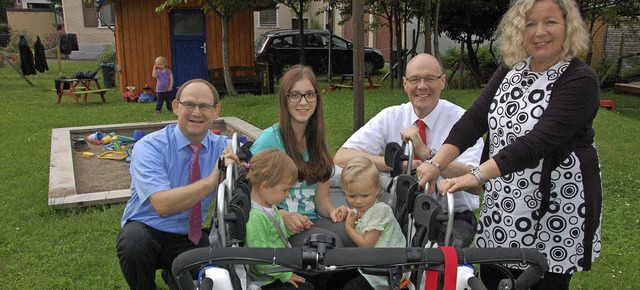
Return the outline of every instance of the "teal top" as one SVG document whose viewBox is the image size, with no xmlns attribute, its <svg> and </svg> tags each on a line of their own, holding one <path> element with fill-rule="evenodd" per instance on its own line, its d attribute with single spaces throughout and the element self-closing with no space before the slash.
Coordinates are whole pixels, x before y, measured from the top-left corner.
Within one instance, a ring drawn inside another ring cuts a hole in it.
<svg viewBox="0 0 640 290">
<path fill-rule="evenodd" d="M 258 209 L 251 208 L 249 219 L 246 225 L 246 246 L 252 248 L 286 248 L 286 242 L 283 241 L 273 223 L 265 213 Z M 277 266 L 269 264 L 263 265 L 251 265 L 249 272 L 249 278 L 255 283 L 262 285 L 270 284 L 278 279 L 285 284 L 292 277 L 292 272 L 282 272 L 266 274 L 266 271 Z M 282 218 L 278 211 L 274 208 L 273 217 L 281 225 L 282 231 L 287 237 L 291 236 L 282 223 Z"/>
<path fill-rule="evenodd" d="M 278 205 L 281 208 L 290 212 L 296 212 L 308 217 L 310 219 L 317 219 L 318 217 L 314 201 L 317 187 L 317 183 L 312 185 L 307 185 L 306 181 L 297 182 L 291 187 L 288 198 Z M 264 150 L 271 148 L 286 152 L 283 142 L 281 134 L 279 130 L 278 123 L 277 123 L 263 130 L 261 134 L 255 141 L 250 149 L 253 155 L 255 155 Z M 306 150 L 303 153 L 303 157 L 305 161 L 309 161 L 309 156 Z"/>
<path fill-rule="evenodd" d="M 396 219 L 391 208 L 386 204 L 382 202 L 376 202 L 371 208 L 366 211 L 359 221 L 356 220 L 355 229 L 358 233 L 363 234 L 368 231 L 377 230 L 382 233 L 373 248 L 402 248 L 406 247 L 406 240 Z M 386 276 L 379 276 L 362 274 L 374 289 L 389 289 L 387 278 Z"/>
</svg>

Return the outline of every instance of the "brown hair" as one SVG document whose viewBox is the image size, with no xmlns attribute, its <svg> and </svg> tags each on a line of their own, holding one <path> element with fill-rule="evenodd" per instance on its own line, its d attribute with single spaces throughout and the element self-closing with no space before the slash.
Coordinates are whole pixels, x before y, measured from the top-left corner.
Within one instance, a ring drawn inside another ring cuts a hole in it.
<svg viewBox="0 0 640 290">
<path fill-rule="evenodd" d="M 295 65 L 288 70 L 281 79 L 279 93 L 280 104 L 279 127 L 282 137 L 286 153 L 290 156 L 295 163 L 298 169 L 298 181 L 306 180 L 308 184 L 327 181 L 331 176 L 333 172 L 333 161 L 327 145 L 327 133 L 324 118 L 322 99 L 319 89 L 319 85 L 313 71 L 310 67 L 302 65 Z M 309 162 L 305 162 L 302 147 L 295 137 L 288 108 L 288 94 L 295 83 L 304 79 L 309 80 L 312 84 L 317 94 L 317 103 L 315 111 L 310 118 L 306 127 L 304 134 L 306 138 L 306 148 L 309 155 Z"/>
<path fill-rule="evenodd" d="M 212 93 L 214 98 L 214 101 L 213 106 L 217 105 L 220 101 L 220 99 L 219 94 L 214 86 L 209 82 L 203 79 L 191 79 L 180 86 L 176 94 L 176 100 L 179 101 L 184 89 L 190 84 L 195 83 L 202 83 L 208 86 L 210 89 Z"/>
<path fill-rule="evenodd" d="M 348 161 L 348 162 L 343 169 L 340 178 L 342 188 L 346 191 L 349 185 L 357 181 L 361 181 L 362 180 L 370 182 L 371 186 L 381 188 L 381 183 L 379 173 L 376 167 L 373 162 L 369 159 L 362 156 L 358 156 Z"/>
<path fill-rule="evenodd" d="M 297 180 L 298 172 L 295 164 L 292 159 L 283 152 L 275 149 L 266 149 L 252 157 L 249 170 L 247 177 L 251 182 L 253 187 L 257 187 L 264 182 L 267 182 L 267 185 L 271 187 L 287 182 L 292 184 Z"/>
</svg>

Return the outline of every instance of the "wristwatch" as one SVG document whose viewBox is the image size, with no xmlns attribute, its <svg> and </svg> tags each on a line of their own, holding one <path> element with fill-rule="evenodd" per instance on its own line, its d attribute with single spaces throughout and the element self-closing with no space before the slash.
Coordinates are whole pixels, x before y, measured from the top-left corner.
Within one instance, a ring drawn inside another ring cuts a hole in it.
<svg viewBox="0 0 640 290">
<path fill-rule="evenodd" d="M 477 167 L 472 167 L 469 173 L 474 175 L 477 179 L 480 185 L 483 186 L 487 181 L 479 170 L 479 168 Z"/>
<path fill-rule="evenodd" d="M 431 155 L 427 156 L 426 160 L 430 160 L 431 159 L 436 155 L 437 151 L 435 148 L 429 148 L 430 150 L 430 154 Z"/>
</svg>

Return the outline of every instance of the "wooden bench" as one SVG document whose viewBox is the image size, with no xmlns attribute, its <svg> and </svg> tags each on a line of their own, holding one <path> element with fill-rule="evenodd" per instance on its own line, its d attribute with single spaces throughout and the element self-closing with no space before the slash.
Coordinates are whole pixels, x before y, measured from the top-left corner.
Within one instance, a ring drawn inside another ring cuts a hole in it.
<svg viewBox="0 0 640 290">
<path fill-rule="evenodd" d="M 101 88 L 99 80 L 97 78 L 87 79 L 78 79 L 75 78 L 71 79 L 55 79 L 57 99 L 57 103 L 60 104 L 63 96 L 68 96 L 72 97 L 77 105 L 79 105 L 79 97 L 82 96 L 84 105 L 86 104 L 87 96 L 90 94 L 96 94 L 100 95 L 103 103 L 106 103 L 105 94 L 108 90 Z"/>
<path fill-rule="evenodd" d="M 105 92 L 109 91 L 109 89 L 96 89 L 92 90 L 83 90 L 75 91 L 75 94 L 78 95 L 82 95 L 83 100 L 83 104 L 86 104 L 88 94 L 99 94 L 102 100 L 102 102 L 106 102 L 105 96 Z"/>
<path fill-rule="evenodd" d="M 238 93 L 250 93 L 255 95 L 268 94 L 267 89 L 265 86 L 265 77 L 264 70 L 260 67 L 231 67 L 230 70 L 232 81 L 235 88 Z M 223 68 L 216 68 L 208 71 L 208 79 L 218 91 L 221 96 L 228 93 L 225 82 Z"/>
<path fill-rule="evenodd" d="M 342 74 L 341 77 L 340 81 L 338 84 L 334 84 L 335 89 L 346 88 L 353 89 L 353 74 Z M 369 75 L 364 75 L 365 79 L 367 80 L 368 86 L 365 85 L 365 89 L 377 89 L 381 87 L 381 85 L 379 84 L 375 84 L 373 80 L 373 76 Z"/>
<path fill-rule="evenodd" d="M 614 85 L 614 89 L 616 92 L 623 93 L 625 92 L 635 94 L 640 94 L 640 82 L 637 82 L 633 83 L 617 83 Z"/>
</svg>

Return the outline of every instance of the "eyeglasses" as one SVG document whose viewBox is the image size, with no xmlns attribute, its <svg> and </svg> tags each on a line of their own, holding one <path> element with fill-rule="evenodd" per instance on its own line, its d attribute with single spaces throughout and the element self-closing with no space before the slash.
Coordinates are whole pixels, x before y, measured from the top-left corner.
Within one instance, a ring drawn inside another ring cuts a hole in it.
<svg viewBox="0 0 640 290">
<path fill-rule="evenodd" d="M 317 96 L 318 96 L 317 92 L 313 91 L 309 91 L 305 93 L 295 92 L 295 91 L 287 94 L 288 100 L 291 102 L 296 103 L 301 101 L 301 100 L 303 96 L 308 103 L 312 103 L 317 101 Z"/>
<path fill-rule="evenodd" d="M 438 76 L 433 76 L 417 77 L 407 78 L 405 77 L 410 84 L 415 85 L 419 84 L 423 79 L 427 84 L 432 84 L 443 76 L 444 76 L 444 73 Z"/>
<path fill-rule="evenodd" d="M 216 105 L 217 104 L 212 105 L 208 104 L 197 104 L 189 102 L 179 102 L 181 101 L 177 102 L 184 107 L 187 111 L 191 111 L 195 110 L 196 106 L 201 112 L 205 112 L 213 109 Z"/>
</svg>

